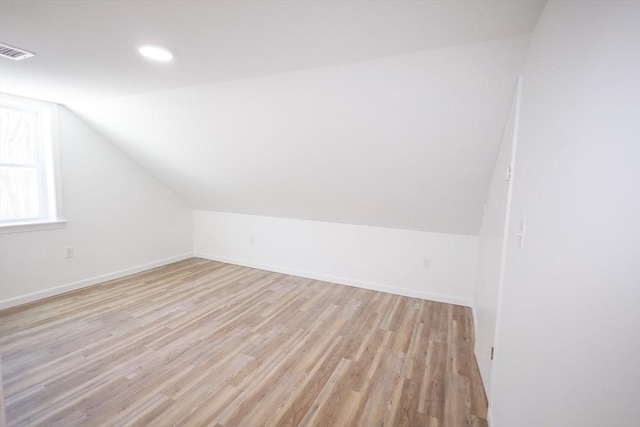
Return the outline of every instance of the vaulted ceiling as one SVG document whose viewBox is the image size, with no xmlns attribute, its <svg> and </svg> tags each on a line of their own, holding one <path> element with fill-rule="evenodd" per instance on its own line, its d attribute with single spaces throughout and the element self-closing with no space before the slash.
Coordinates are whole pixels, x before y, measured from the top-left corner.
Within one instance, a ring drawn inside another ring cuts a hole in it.
<svg viewBox="0 0 640 427">
<path fill-rule="evenodd" d="M 34 58 L 18 62 L 0 62 L 0 91 L 64 103 L 197 209 L 203 209 L 475 235 L 479 228 L 483 203 L 528 41 L 544 3 L 540 1 L 446 1 L 368 2 L 179 1 L 0 2 L 0 41 L 38 53 Z M 135 48 L 141 44 L 162 44 L 175 53 L 172 63 L 155 64 L 139 57 Z"/>
</svg>

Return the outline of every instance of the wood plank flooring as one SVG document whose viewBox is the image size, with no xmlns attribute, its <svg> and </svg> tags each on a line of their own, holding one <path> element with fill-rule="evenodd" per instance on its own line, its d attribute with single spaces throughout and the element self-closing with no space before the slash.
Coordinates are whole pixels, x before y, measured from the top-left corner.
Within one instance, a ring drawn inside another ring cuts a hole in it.
<svg viewBox="0 0 640 427">
<path fill-rule="evenodd" d="M 8 426 L 246 426 L 422 426 L 435 427 L 486 426 L 486 402 L 473 352 L 472 319 L 468 308 L 360 289 L 195 258 L 0 313 L 0 343 Z"/>
</svg>

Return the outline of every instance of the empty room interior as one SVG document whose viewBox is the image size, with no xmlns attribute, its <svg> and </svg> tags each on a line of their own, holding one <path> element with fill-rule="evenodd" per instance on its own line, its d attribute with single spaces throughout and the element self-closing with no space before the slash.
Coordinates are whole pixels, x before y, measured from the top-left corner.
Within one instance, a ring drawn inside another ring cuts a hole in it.
<svg viewBox="0 0 640 427">
<path fill-rule="evenodd" d="M 640 427 L 640 0 L 215 1 L 170 0 L 0 1 L 0 426 L 175 426 Z"/>
</svg>

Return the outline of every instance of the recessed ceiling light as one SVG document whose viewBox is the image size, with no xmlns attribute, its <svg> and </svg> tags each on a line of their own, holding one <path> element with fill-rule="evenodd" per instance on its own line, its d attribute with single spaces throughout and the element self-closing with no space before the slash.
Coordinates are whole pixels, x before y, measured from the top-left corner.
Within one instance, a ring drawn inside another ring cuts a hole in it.
<svg viewBox="0 0 640 427">
<path fill-rule="evenodd" d="M 170 61 L 173 57 L 172 53 L 165 49 L 160 47 L 154 46 L 143 46 L 139 48 L 139 52 L 144 56 L 151 59 L 161 61 Z"/>
</svg>

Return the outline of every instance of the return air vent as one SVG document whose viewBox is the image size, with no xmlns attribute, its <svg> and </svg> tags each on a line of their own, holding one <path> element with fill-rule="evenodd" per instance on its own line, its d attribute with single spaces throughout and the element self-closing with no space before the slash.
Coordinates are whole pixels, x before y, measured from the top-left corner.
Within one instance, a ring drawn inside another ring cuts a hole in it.
<svg viewBox="0 0 640 427">
<path fill-rule="evenodd" d="M 4 44 L 0 43 L 0 57 L 1 57 L 17 61 L 34 56 L 36 54 L 20 49 Z"/>
</svg>

